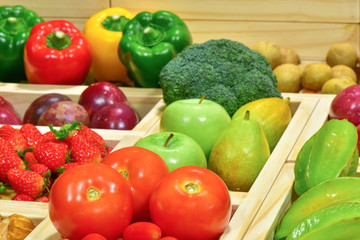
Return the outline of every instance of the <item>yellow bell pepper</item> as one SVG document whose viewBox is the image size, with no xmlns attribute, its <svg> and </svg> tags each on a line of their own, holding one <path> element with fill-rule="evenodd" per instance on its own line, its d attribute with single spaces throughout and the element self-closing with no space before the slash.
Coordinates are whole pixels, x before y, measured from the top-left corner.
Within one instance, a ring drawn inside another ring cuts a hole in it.
<svg viewBox="0 0 360 240">
<path fill-rule="evenodd" d="M 118 49 L 119 43 L 122 37 L 122 32 L 123 28 L 130 19 L 135 16 L 124 8 L 116 7 L 110 7 L 95 14 L 88 19 L 84 27 L 84 34 L 91 46 L 93 62 L 92 63 L 92 71 L 96 81 L 107 82 L 120 82 L 132 87 L 135 84 L 128 78 L 126 68 L 121 61 L 118 55 Z"/>
</svg>

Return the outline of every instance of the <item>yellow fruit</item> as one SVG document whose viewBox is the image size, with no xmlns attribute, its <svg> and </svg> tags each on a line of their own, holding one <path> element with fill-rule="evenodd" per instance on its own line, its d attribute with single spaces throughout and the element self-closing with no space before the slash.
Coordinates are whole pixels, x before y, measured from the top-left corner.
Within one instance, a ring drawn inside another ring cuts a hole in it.
<svg viewBox="0 0 360 240">
<path fill-rule="evenodd" d="M 273 72 L 277 79 L 277 89 L 281 92 L 287 92 L 298 93 L 301 88 L 301 80 L 302 72 L 298 65 L 297 65 L 290 63 L 286 63 L 280 65 L 273 70 Z"/>
<path fill-rule="evenodd" d="M 269 145 L 270 151 L 274 149 L 277 143 L 291 120 L 292 116 L 291 109 L 289 104 L 290 100 L 289 98 L 281 99 L 283 98 L 272 97 L 274 98 L 265 98 L 252 101 L 244 105 L 237 110 L 232 117 L 232 119 L 240 119 L 244 118 L 246 111 L 250 111 L 250 119 L 254 119 L 258 121 L 262 128 L 264 132 Z"/>
<path fill-rule="evenodd" d="M 318 91 L 322 89 L 323 84 L 327 81 L 332 78 L 332 72 L 331 68 L 328 64 L 320 62 L 316 63 L 311 63 L 307 65 L 306 66 L 303 73 L 302 80 L 302 86 L 307 89 Z"/>
</svg>

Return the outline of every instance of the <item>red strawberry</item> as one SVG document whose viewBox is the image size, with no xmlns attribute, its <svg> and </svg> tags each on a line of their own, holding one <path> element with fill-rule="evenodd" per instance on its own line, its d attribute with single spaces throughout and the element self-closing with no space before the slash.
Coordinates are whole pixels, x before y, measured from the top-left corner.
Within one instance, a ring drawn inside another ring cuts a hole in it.
<svg viewBox="0 0 360 240">
<path fill-rule="evenodd" d="M 26 152 L 24 155 L 24 160 L 26 164 L 27 165 L 29 166 L 33 164 L 37 163 L 37 161 L 33 153 L 34 152 Z"/>
<path fill-rule="evenodd" d="M 7 171 L 12 168 L 14 168 L 25 169 L 25 165 L 21 158 L 19 156 L 17 152 L 13 149 L 11 145 L 2 138 L 0 138 L 0 181 L 7 182 L 8 182 Z"/>
<path fill-rule="evenodd" d="M 73 137 L 70 149 L 71 149 L 71 158 L 76 162 L 83 163 L 96 162 L 100 162 L 101 160 L 101 153 L 98 147 L 94 144 L 89 142 L 83 135 L 79 134 L 78 134 Z"/>
<path fill-rule="evenodd" d="M 47 141 L 52 141 L 56 139 L 56 137 L 54 133 L 50 131 L 47 132 L 43 134 L 44 142 Z"/>
<path fill-rule="evenodd" d="M 27 150 L 28 146 L 26 139 L 24 138 L 20 132 L 20 130 L 18 129 L 13 128 L 11 125 L 2 125 L 0 128 L 0 138 L 2 138 L 8 142 L 13 148 L 14 149 L 20 153 L 25 152 L 23 151 Z"/>
<path fill-rule="evenodd" d="M 46 196 L 42 196 L 37 198 L 36 197 L 35 202 L 43 202 L 47 203 L 48 201 L 48 197 Z"/>
<path fill-rule="evenodd" d="M 38 197 L 40 193 L 42 193 L 44 189 L 45 182 L 42 176 L 36 172 L 28 170 L 12 168 L 7 173 L 8 178 L 11 186 L 17 194 L 26 194 L 30 196 L 34 199 Z"/>
<path fill-rule="evenodd" d="M 68 147 L 65 143 L 57 142 L 45 142 L 34 147 L 33 152 L 34 155 L 38 162 L 44 164 L 54 173 L 56 172 L 56 168 L 60 167 L 66 163 L 67 155 L 68 151 Z"/>
<path fill-rule="evenodd" d="M 19 201 L 34 201 L 32 197 L 30 195 L 26 194 L 16 194 L 12 199 L 12 200 Z"/>
<path fill-rule="evenodd" d="M 30 123 L 25 123 L 27 124 L 23 124 L 20 129 L 20 132 L 27 142 L 28 146 L 30 147 L 34 147 L 38 144 L 44 141 L 45 139 L 43 135 L 36 126 Z"/>
<path fill-rule="evenodd" d="M 29 168 L 33 171 L 37 172 L 38 173 L 43 177 L 50 177 L 51 173 L 49 168 L 44 164 L 40 163 L 36 163 L 29 166 Z"/>
<path fill-rule="evenodd" d="M 82 165 L 82 163 L 78 162 L 70 162 L 65 164 L 59 168 L 56 168 L 56 170 L 59 175 L 66 171 L 67 170 L 74 167 Z"/>
</svg>

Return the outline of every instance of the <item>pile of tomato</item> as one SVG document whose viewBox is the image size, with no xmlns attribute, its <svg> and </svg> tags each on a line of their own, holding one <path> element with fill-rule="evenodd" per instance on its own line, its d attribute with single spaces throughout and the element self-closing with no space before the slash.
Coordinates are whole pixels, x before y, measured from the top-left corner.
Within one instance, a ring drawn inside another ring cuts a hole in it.
<svg viewBox="0 0 360 240">
<path fill-rule="evenodd" d="M 113 151 L 99 163 L 90 163 L 66 170 L 54 183 L 49 193 L 49 216 L 54 226 L 63 237 L 72 240 L 83 239 L 86 235 L 96 233 L 108 240 L 123 239 L 161 239 L 165 237 L 180 240 L 218 239 L 224 231 L 231 217 L 231 201 L 227 187 L 220 177 L 206 168 L 191 166 L 180 167 L 170 172 L 162 158 L 154 152 L 138 147 L 132 146 Z"/>
</svg>

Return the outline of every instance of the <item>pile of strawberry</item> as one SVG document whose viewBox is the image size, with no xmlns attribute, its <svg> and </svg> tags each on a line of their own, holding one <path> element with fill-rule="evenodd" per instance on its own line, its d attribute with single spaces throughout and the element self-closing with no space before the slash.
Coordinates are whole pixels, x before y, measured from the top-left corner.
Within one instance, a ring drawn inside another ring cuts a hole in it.
<svg viewBox="0 0 360 240">
<path fill-rule="evenodd" d="M 2 125 L 0 128 L 0 192 L 4 191 L 7 187 L 11 187 L 16 193 L 12 200 L 48 202 L 47 196 L 52 183 L 58 176 L 66 170 L 72 167 L 91 162 L 100 162 L 103 157 L 106 156 L 111 149 L 107 148 L 103 138 L 94 131 L 78 122 L 75 121 L 71 124 L 67 124 L 57 130 L 50 126 L 49 131 L 43 134 L 33 124 L 27 123 L 23 125 L 18 129 L 10 125 Z"/>
</svg>

